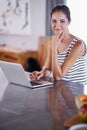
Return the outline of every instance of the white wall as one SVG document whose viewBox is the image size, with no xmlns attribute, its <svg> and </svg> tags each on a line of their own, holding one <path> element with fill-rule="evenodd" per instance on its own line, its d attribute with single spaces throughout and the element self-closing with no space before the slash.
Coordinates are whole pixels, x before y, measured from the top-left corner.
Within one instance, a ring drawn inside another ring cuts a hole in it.
<svg viewBox="0 0 87 130">
<path fill-rule="evenodd" d="M 46 16 L 45 18 L 46 12 L 46 0 L 31 0 L 31 34 L 34 35 L 45 35 L 46 33 L 45 34 L 46 30 L 45 28 L 46 20 Z"/>
<path fill-rule="evenodd" d="M 87 24 L 87 13 L 86 15 L 87 10 L 86 12 L 87 8 L 86 0 L 80 0 L 82 1 L 78 0 L 73 1 L 75 0 L 67 0 L 67 4 L 69 7 L 71 12 L 71 16 L 72 20 L 69 28 L 71 33 L 72 33 L 77 36 L 81 38 L 87 43 L 87 26 L 86 28 Z"/>
<path fill-rule="evenodd" d="M 0 34 L 0 44 L 6 44 L 12 46 L 16 48 L 23 48 L 29 50 L 37 50 L 38 48 L 38 40 L 39 36 L 44 36 L 45 34 L 45 21 L 46 5 L 46 0 L 31 0 L 31 35 L 17 35 L 13 34 L 15 35 L 11 34 L 13 35 L 5 34 Z"/>
</svg>

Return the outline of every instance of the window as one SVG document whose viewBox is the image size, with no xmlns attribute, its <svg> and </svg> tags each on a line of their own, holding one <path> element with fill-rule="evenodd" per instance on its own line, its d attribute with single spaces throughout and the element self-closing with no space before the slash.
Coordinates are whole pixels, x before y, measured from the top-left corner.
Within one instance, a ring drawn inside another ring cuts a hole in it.
<svg viewBox="0 0 87 130">
<path fill-rule="evenodd" d="M 86 11 L 87 13 L 87 7 L 86 0 L 81 0 L 83 1 L 79 0 L 67 0 L 67 5 L 70 9 L 71 13 L 71 19 L 72 19 L 71 23 L 69 27 L 70 32 L 75 35 L 79 37 L 80 38 L 82 38 L 86 43 L 87 41 L 87 16 Z"/>
</svg>

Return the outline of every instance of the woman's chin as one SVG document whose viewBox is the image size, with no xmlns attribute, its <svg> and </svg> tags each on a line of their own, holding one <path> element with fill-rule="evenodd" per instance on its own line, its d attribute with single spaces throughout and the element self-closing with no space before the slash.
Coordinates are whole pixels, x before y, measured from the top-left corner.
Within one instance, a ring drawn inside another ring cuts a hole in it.
<svg viewBox="0 0 87 130">
<path fill-rule="evenodd" d="M 62 31 L 55 31 L 54 34 L 60 36 L 62 33 Z"/>
</svg>

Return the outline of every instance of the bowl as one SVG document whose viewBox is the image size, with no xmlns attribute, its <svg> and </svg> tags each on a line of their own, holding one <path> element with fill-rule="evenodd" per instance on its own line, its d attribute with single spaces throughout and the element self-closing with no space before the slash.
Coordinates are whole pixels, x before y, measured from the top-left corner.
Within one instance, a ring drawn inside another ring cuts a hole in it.
<svg viewBox="0 0 87 130">
<path fill-rule="evenodd" d="M 87 130 L 87 124 L 76 124 L 78 125 L 73 125 L 73 126 L 68 129 L 70 130 Z"/>
</svg>

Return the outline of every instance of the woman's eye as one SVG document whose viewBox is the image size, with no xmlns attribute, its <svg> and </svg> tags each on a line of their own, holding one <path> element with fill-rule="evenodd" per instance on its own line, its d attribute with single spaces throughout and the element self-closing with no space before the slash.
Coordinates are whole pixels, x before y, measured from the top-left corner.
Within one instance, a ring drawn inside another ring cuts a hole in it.
<svg viewBox="0 0 87 130">
<path fill-rule="evenodd" d="M 65 20 L 60 20 L 61 23 L 65 23 Z"/>
<path fill-rule="evenodd" d="M 54 23 L 58 22 L 55 20 L 50 21 L 53 23 Z"/>
</svg>

